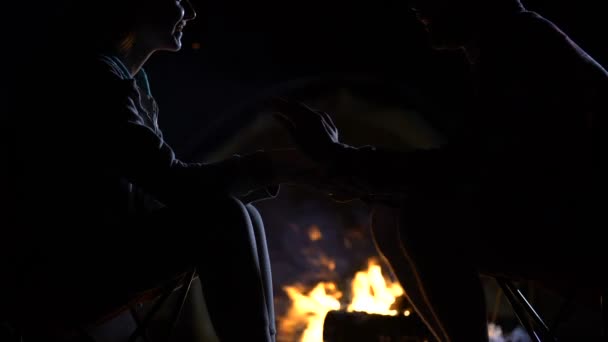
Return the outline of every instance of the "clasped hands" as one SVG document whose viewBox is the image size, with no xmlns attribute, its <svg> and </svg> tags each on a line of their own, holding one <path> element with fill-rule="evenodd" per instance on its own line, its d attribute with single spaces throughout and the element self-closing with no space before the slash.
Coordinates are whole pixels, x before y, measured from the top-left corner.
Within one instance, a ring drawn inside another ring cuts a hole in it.
<svg viewBox="0 0 608 342">
<path fill-rule="evenodd" d="M 355 149 L 340 142 L 338 129 L 331 118 L 327 113 L 315 110 L 300 102 L 275 97 L 270 102 L 273 116 L 286 128 L 298 149 L 276 150 L 268 152 L 273 163 L 277 182 L 309 186 L 327 193 L 336 201 L 348 201 L 366 196 L 366 190 L 356 185 L 348 171 L 347 165 L 351 164 L 345 159 L 352 158 Z"/>
</svg>

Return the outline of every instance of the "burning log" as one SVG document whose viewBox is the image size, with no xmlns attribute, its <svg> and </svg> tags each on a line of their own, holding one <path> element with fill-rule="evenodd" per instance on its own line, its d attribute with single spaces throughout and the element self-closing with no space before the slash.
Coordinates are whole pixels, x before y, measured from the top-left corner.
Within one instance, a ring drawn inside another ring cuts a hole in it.
<svg viewBox="0 0 608 342">
<path fill-rule="evenodd" d="M 422 342 L 433 341 L 432 336 L 420 318 L 415 315 L 406 316 L 404 315 L 390 316 L 360 312 L 330 311 L 325 318 L 323 332 L 323 342 L 350 342 L 354 341 L 361 342 Z"/>
</svg>

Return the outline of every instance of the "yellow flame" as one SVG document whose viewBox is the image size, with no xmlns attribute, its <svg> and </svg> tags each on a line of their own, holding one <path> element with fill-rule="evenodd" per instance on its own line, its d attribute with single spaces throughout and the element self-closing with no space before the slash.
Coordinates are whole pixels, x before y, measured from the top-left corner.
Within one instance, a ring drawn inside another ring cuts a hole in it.
<svg viewBox="0 0 608 342">
<path fill-rule="evenodd" d="M 288 286 L 283 288 L 291 300 L 291 306 L 286 315 L 279 320 L 279 332 L 278 341 L 323 342 L 323 326 L 325 317 L 329 311 L 342 309 L 340 299 L 342 295 L 335 283 L 327 282 L 321 282 L 316 285 L 314 289 L 307 294 L 296 286 Z M 398 283 L 394 283 L 384 277 L 380 266 L 371 258 L 368 263 L 368 270 L 357 272 L 351 284 L 352 292 L 352 301 L 347 306 L 347 311 L 361 311 L 369 313 L 387 315 L 397 315 L 398 311 L 390 308 L 399 296 L 403 295 L 404 291 Z M 502 337 L 502 331 L 500 327 L 490 323 L 489 328 L 489 337 Z M 403 315 L 407 317 L 413 314 L 411 310 L 403 310 Z"/>
<path fill-rule="evenodd" d="M 370 260 L 367 271 L 363 271 L 357 272 L 352 284 L 352 294 L 353 296 L 351 304 L 347 307 L 347 311 L 361 311 L 374 314 L 391 315 L 397 315 L 397 310 L 391 310 L 390 307 L 394 304 L 397 297 L 403 295 L 404 291 L 398 283 L 392 283 L 386 280 L 382 274 L 381 266 Z"/>
<path fill-rule="evenodd" d="M 339 299 L 343 294 L 337 290 L 335 283 L 325 283 L 323 282 L 316 285 L 314 289 L 307 294 L 303 294 L 298 288 L 292 286 L 288 286 L 284 288 L 287 294 L 292 301 L 292 305 L 287 314 L 280 322 L 280 332 L 293 336 L 295 331 L 299 325 L 305 325 L 305 330 L 301 333 L 300 342 L 318 342 L 323 341 L 323 326 L 325 317 L 330 310 L 340 310 L 340 303 Z"/>
<path fill-rule="evenodd" d="M 284 341 L 315 342 L 323 342 L 323 325 L 325 317 L 330 310 L 341 310 L 340 299 L 343 295 L 337 288 L 336 284 L 322 282 L 317 284 L 313 290 L 306 294 L 300 289 L 294 286 L 289 286 L 284 288 L 292 303 L 286 315 L 280 320 L 280 337 L 288 338 Z M 370 313 L 389 315 L 397 315 L 397 310 L 389 309 L 398 297 L 405 293 L 398 283 L 393 283 L 385 279 L 382 274 L 380 265 L 370 259 L 368 266 L 368 270 L 357 272 L 352 282 L 352 301 L 347 307 L 347 311 L 364 311 Z M 301 335 L 297 333 L 299 325 L 305 327 Z"/>
<path fill-rule="evenodd" d="M 317 225 L 313 225 L 309 228 L 308 232 L 309 238 L 312 241 L 317 241 L 322 239 L 322 234 L 320 229 Z"/>
</svg>

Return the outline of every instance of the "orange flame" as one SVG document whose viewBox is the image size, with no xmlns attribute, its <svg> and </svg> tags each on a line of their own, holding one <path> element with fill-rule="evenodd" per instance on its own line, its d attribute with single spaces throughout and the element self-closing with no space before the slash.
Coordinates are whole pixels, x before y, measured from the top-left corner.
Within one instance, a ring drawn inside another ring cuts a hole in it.
<svg viewBox="0 0 608 342">
<path fill-rule="evenodd" d="M 404 291 L 400 285 L 386 280 L 382 274 L 381 266 L 370 260 L 367 271 L 363 271 L 357 272 L 352 284 L 352 303 L 347 307 L 347 311 L 361 311 L 374 314 L 390 315 L 392 316 L 397 315 L 397 310 L 391 310 L 390 307 L 395 303 L 396 298 L 404 294 Z"/>
<path fill-rule="evenodd" d="M 335 283 L 325 283 L 323 282 L 316 285 L 316 287 L 306 295 L 300 290 L 293 286 L 283 287 L 292 302 L 292 304 L 286 315 L 280 322 L 279 329 L 281 338 L 286 338 L 290 341 L 296 340 L 296 336 L 300 335 L 299 341 L 306 342 L 319 342 L 323 340 L 323 326 L 325 317 L 330 310 L 340 310 L 340 300 L 342 293 L 337 290 Z M 298 327 L 304 327 L 303 333 L 298 334 Z"/>
<path fill-rule="evenodd" d="M 306 342 L 323 342 L 323 325 L 325 317 L 330 310 L 340 310 L 343 306 L 340 302 L 342 294 L 337 288 L 336 284 L 322 282 L 317 284 L 313 290 L 306 294 L 295 286 L 288 286 L 284 288 L 292 302 L 289 310 L 279 323 L 280 340 Z M 362 311 L 370 313 L 389 315 L 397 315 L 397 310 L 390 309 L 397 297 L 401 296 L 404 292 L 400 285 L 385 279 L 382 274 L 381 267 L 375 261 L 369 260 L 368 270 L 357 272 L 352 282 L 352 302 L 346 306 L 348 311 Z M 297 334 L 298 327 L 304 327 L 303 333 Z M 408 316 L 410 311 L 405 311 L 404 315 Z"/>
</svg>

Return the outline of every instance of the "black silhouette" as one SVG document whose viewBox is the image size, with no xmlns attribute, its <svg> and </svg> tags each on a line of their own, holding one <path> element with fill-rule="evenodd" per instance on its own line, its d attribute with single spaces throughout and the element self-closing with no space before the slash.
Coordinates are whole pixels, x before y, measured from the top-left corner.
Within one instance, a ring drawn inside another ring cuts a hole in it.
<svg viewBox="0 0 608 342">
<path fill-rule="evenodd" d="M 414 306 L 441 341 L 487 341 L 486 313 L 479 273 L 536 279 L 556 288 L 574 282 L 580 284 L 606 284 L 606 275 L 599 271 L 607 261 L 599 231 L 606 226 L 599 199 L 605 190 L 600 180 L 605 166 L 605 119 L 608 108 L 605 98 L 608 87 L 608 73 L 552 23 L 536 13 L 528 11 L 516 0 L 491 1 L 473 0 L 418 0 L 412 5 L 437 49 L 462 49 L 470 61 L 476 82 L 476 109 L 468 131 L 438 148 L 405 154 L 374 147 L 356 148 L 339 143 L 336 129 L 328 115 L 288 101 L 276 102 L 281 118 L 303 150 L 317 160 L 331 167 L 339 182 L 351 185 L 352 191 L 375 205 L 374 230 L 377 246 L 391 264 Z"/>
</svg>

